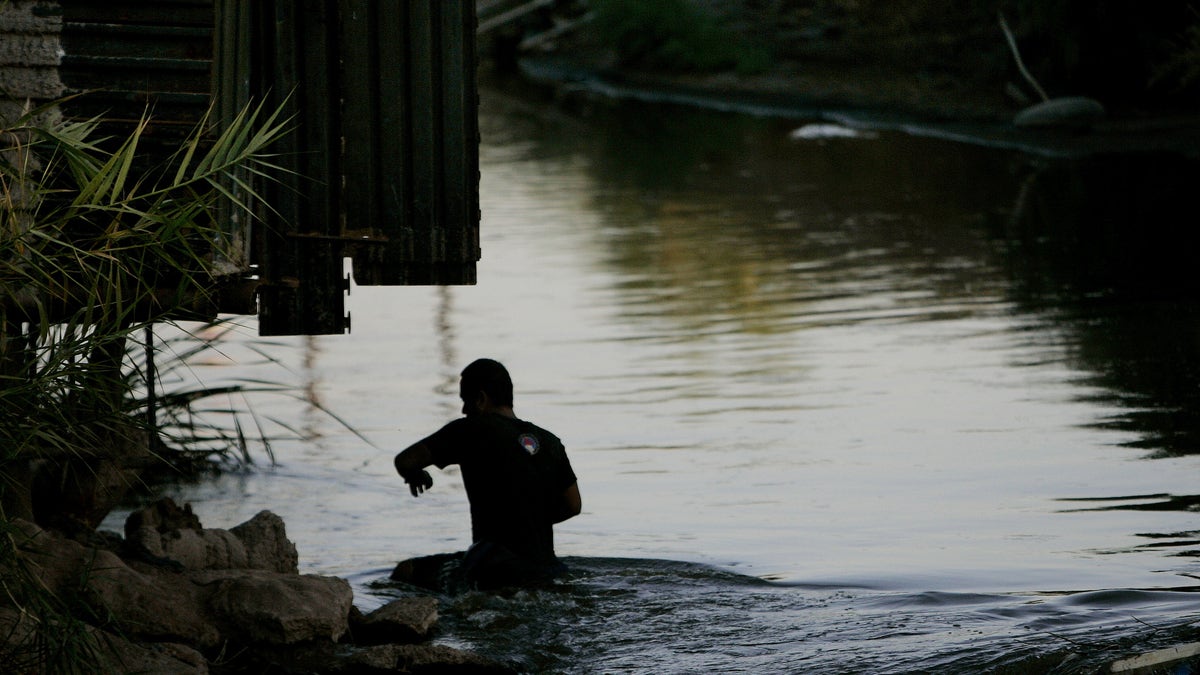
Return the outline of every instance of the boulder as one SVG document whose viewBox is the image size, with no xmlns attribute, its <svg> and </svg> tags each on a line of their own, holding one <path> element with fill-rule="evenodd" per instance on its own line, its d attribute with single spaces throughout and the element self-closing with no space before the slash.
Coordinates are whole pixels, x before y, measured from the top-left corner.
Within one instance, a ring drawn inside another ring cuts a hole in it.
<svg viewBox="0 0 1200 675">
<path fill-rule="evenodd" d="M 84 629 L 87 636 L 91 660 L 98 671 L 130 673 L 143 673 L 147 675 L 208 675 L 208 663 L 200 653 L 184 645 L 171 643 L 136 644 L 123 637 L 87 625 Z M 6 672 L 10 669 L 16 672 L 53 672 L 57 669 L 54 660 L 55 654 L 47 650 L 47 645 L 57 643 L 53 636 L 42 635 L 39 622 L 31 615 L 10 608 L 0 607 L 0 634 L 6 637 L 0 648 L 0 653 Z"/>
<path fill-rule="evenodd" d="M 131 549 L 152 560 L 172 561 L 186 569 L 195 570 L 220 569 L 259 569 L 294 574 L 298 572 L 298 555 L 294 544 L 288 540 L 282 519 L 269 511 L 262 511 L 249 521 L 229 530 L 203 528 L 199 520 L 192 512 L 189 504 L 181 508 L 171 500 L 165 498 L 130 514 L 125 523 L 126 542 Z"/>
<path fill-rule="evenodd" d="M 247 565 L 252 569 L 271 570 L 282 573 L 298 573 L 298 553 L 294 543 L 287 538 L 284 521 L 277 515 L 264 509 L 247 522 L 232 528 L 230 532 L 242 542 L 247 554 Z"/>
<path fill-rule="evenodd" d="M 1013 119 L 1014 126 L 1029 128 L 1055 128 L 1073 130 L 1083 130 L 1091 128 L 1093 124 L 1103 118 L 1106 113 L 1104 106 L 1094 99 L 1083 97 L 1063 97 L 1052 99 L 1024 108 Z"/>
<path fill-rule="evenodd" d="M 85 444 L 70 451 L 60 450 L 29 460 L 13 460 L 12 468 L 28 488 L 27 495 L 15 494 L 9 499 L 19 502 L 27 498 L 29 503 L 12 512 L 21 517 L 29 517 L 40 526 L 70 532 L 93 531 L 127 495 L 147 466 L 157 461 L 150 452 L 147 433 L 143 430 L 118 426 L 96 435 Z"/>
<path fill-rule="evenodd" d="M 125 635 L 142 640 L 180 642 L 202 650 L 215 647 L 223 642 L 287 644 L 311 640 L 337 641 L 347 630 L 353 595 L 348 582 L 339 578 L 263 570 L 179 570 L 140 563 L 137 570 L 110 551 L 87 547 L 23 521 L 15 521 L 22 536 L 19 544 L 26 559 L 48 589 L 62 597 L 78 599 L 99 616 L 108 616 Z M 254 535 L 252 547 L 261 563 L 279 567 L 295 567 L 294 558 L 278 553 L 294 551 L 294 545 L 281 545 L 282 523 L 276 516 L 259 514 L 244 531 Z M 137 530 L 146 534 L 157 529 L 152 525 Z M 195 541 L 184 535 L 167 541 Z M 192 528 L 178 531 L 196 533 Z M 174 551 L 169 545 L 162 552 Z"/>
<path fill-rule="evenodd" d="M 197 587 L 190 580 L 178 575 L 160 577 L 143 574 L 131 568 L 112 552 L 91 548 L 39 528 L 25 521 L 13 521 L 23 538 L 16 543 L 32 571 L 49 591 L 61 597 L 81 601 L 99 616 L 108 616 L 128 635 L 139 638 L 182 642 L 200 647 L 214 646 L 221 637 L 200 610 Z"/>
<path fill-rule="evenodd" d="M 171 643 L 135 643 L 109 633 L 103 633 L 98 641 L 100 652 L 97 662 L 108 665 L 108 672 L 135 673 L 142 675 L 205 675 L 209 673 L 208 662 L 200 652 L 181 644 Z"/>
<path fill-rule="evenodd" d="M 231 530 L 205 530 L 189 508 L 163 501 L 130 517 L 126 528 L 140 543 L 106 548 L 89 546 L 23 520 L 12 520 L 10 530 L 23 568 L 67 606 L 86 608 L 78 624 L 46 624 L 22 610 L 12 594 L 0 602 L 0 664 L 30 672 L 54 672 L 56 653 L 45 651 L 67 628 L 90 637 L 79 644 L 104 672 L 178 673 L 203 675 L 209 671 L 205 655 L 220 654 L 224 667 L 292 672 L 337 673 L 513 673 L 512 669 L 474 654 L 439 645 L 406 643 L 429 640 L 438 619 L 438 601 L 431 597 L 406 597 L 391 602 L 365 616 L 353 607 L 351 586 L 342 578 L 298 574 L 295 547 L 287 538 L 282 520 L 267 510 Z M 242 560 L 258 569 L 224 569 Z M 138 555 L 122 559 L 115 551 L 132 551 Z M 96 627 L 82 624 L 96 617 L 104 621 Z M 17 573 L 12 567 L 0 570 L 0 577 Z M 55 626 L 56 635 L 43 634 L 47 625 Z"/>
<path fill-rule="evenodd" d="M 371 612 L 352 624 L 352 632 L 355 644 L 368 645 L 411 643 L 423 641 L 429 638 L 438 618 L 438 601 L 432 597 L 405 597 L 393 601 Z"/>
<path fill-rule="evenodd" d="M 180 642 L 202 649 L 216 646 L 229 636 L 214 624 L 206 612 L 204 598 L 210 590 L 187 576 L 178 573 L 146 574 L 134 570 L 110 553 L 98 552 L 97 561 L 79 595 L 101 616 L 110 616 L 125 635 L 144 640 Z M 101 562 L 101 553 L 107 557 Z"/>
<path fill-rule="evenodd" d="M 222 634 L 237 644 L 261 643 L 283 645 L 311 641 L 337 641 L 347 631 L 353 596 L 349 583 L 342 578 L 312 575 L 288 575 L 256 570 L 232 572 L 211 571 L 193 573 L 193 578 L 211 590 L 206 603 Z"/>
<path fill-rule="evenodd" d="M 249 569 L 247 552 L 241 541 L 229 531 L 216 529 L 203 530 L 181 529 L 170 533 L 142 532 L 138 539 L 138 545 L 151 556 L 176 562 L 184 569 L 198 570 L 209 569 Z"/>
</svg>

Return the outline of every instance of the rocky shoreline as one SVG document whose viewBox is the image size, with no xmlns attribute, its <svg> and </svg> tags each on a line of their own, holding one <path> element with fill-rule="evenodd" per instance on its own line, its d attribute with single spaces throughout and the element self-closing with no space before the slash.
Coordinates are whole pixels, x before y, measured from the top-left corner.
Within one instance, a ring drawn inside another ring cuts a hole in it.
<svg viewBox="0 0 1200 675">
<path fill-rule="evenodd" d="M 513 673 L 513 669 L 471 653 L 431 643 L 437 624 L 438 599 L 419 594 L 399 598 L 365 615 L 355 607 L 349 582 L 337 577 L 299 573 L 297 548 L 287 537 L 283 520 L 268 510 L 229 530 L 204 527 L 190 509 L 164 498 L 128 516 L 124 536 L 101 532 L 83 543 L 22 520 L 13 520 L 16 569 L 0 569 L 0 580 L 26 574 L 71 607 L 84 637 L 76 645 L 96 671 L 203 675 L 207 673 Z M 19 672 L 56 672 L 62 645 L 25 606 L 10 595 L 0 602 L 0 654 Z"/>
</svg>

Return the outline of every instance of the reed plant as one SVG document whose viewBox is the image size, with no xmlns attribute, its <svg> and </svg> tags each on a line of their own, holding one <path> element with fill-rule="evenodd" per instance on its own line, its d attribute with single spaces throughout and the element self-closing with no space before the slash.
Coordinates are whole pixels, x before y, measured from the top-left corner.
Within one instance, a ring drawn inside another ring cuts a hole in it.
<svg viewBox="0 0 1200 675">
<path fill-rule="evenodd" d="M 32 111 L 0 133 L 10 145 L 0 167 L 0 195 L 4 221 L 0 225 L 0 409 L 0 461 L 32 457 L 65 457 L 104 447 L 116 433 L 145 416 L 136 413 L 148 403 L 132 395 L 134 382 L 126 372 L 129 348 L 156 321 L 197 311 L 211 315 L 213 289 L 219 284 L 213 266 L 236 236 L 210 216 L 222 198 L 249 219 L 262 207 L 252 180 L 267 178 L 281 170 L 271 162 L 270 147 L 286 130 L 276 113 L 247 108 L 218 134 L 206 116 L 164 165 L 155 165 L 138 149 L 151 120 L 143 118 L 123 140 L 98 138 L 98 120 L 33 123 L 42 111 Z"/>
<path fill-rule="evenodd" d="M 25 565 L 13 519 L 26 518 L 44 525 L 56 516 L 92 528 L 114 503 L 107 475 L 129 480 L 131 469 L 189 464 L 202 455 L 239 453 L 248 460 L 244 431 L 197 423 L 190 411 L 206 396 L 230 393 L 230 387 L 159 394 L 153 380 L 159 368 L 143 345 L 156 322 L 215 316 L 213 292 L 239 236 L 214 216 L 221 201 L 247 223 L 266 208 L 255 187 L 283 170 L 273 162 L 271 145 L 287 132 L 287 121 L 260 106 L 247 108 L 220 128 L 208 115 L 184 137 L 165 163 L 143 150 L 152 121 L 147 115 L 120 137 L 104 135 L 99 120 L 69 120 L 57 115 L 52 104 L 0 125 L 0 663 L 31 663 L 58 672 L 90 672 L 96 650 L 95 635 L 70 599 L 47 592 Z M 164 364 L 169 370 L 212 343 L 201 339 L 190 347 L 173 349 L 180 361 Z M 6 624 L 4 612 L 21 620 Z M 18 640 L 27 628 L 32 639 Z"/>
</svg>

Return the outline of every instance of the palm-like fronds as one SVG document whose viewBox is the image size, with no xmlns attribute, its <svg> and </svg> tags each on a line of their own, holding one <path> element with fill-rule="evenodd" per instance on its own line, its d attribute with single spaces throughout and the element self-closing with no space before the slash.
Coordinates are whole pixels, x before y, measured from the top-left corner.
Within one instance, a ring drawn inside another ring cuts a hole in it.
<svg viewBox="0 0 1200 675">
<path fill-rule="evenodd" d="M 128 368 L 126 342 L 143 327 L 183 306 L 206 306 L 217 275 L 213 261 L 225 257 L 231 224 L 215 217 L 217 204 L 225 199 L 242 223 L 252 221 L 264 206 L 255 186 L 281 170 L 272 163 L 271 145 L 287 131 L 287 121 L 259 106 L 246 108 L 218 132 L 206 114 L 165 165 L 154 166 L 141 150 L 151 120 L 145 116 L 124 139 L 100 138 L 98 120 L 34 123 L 45 116 L 34 110 L 0 133 L 9 146 L 0 150 L 0 203 L 4 217 L 0 225 L 0 415 L 0 459 L 86 453 L 102 446 L 104 437 L 128 423 L 139 404 L 130 395 L 134 388 L 123 372 Z"/>
</svg>

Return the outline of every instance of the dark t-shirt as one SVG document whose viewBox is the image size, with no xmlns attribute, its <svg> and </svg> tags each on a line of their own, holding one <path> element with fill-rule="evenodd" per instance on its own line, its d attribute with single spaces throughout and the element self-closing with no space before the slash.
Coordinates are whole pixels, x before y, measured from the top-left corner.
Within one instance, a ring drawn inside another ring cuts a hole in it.
<svg viewBox="0 0 1200 675">
<path fill-rule="evenodd" d="M 548 431 L 529 422 L 492 413 L 483 413 L 457 419 L 423 440 L 439 469 L 454 463 L 460 465 L 470 506 L 473 542 L 490 542 L 499 544 L 531 563 L 541 565 L 554 564 L 553 521 L 561 508 L 563 492 L 577 480 L 560 439 Z"/>
</svg>

